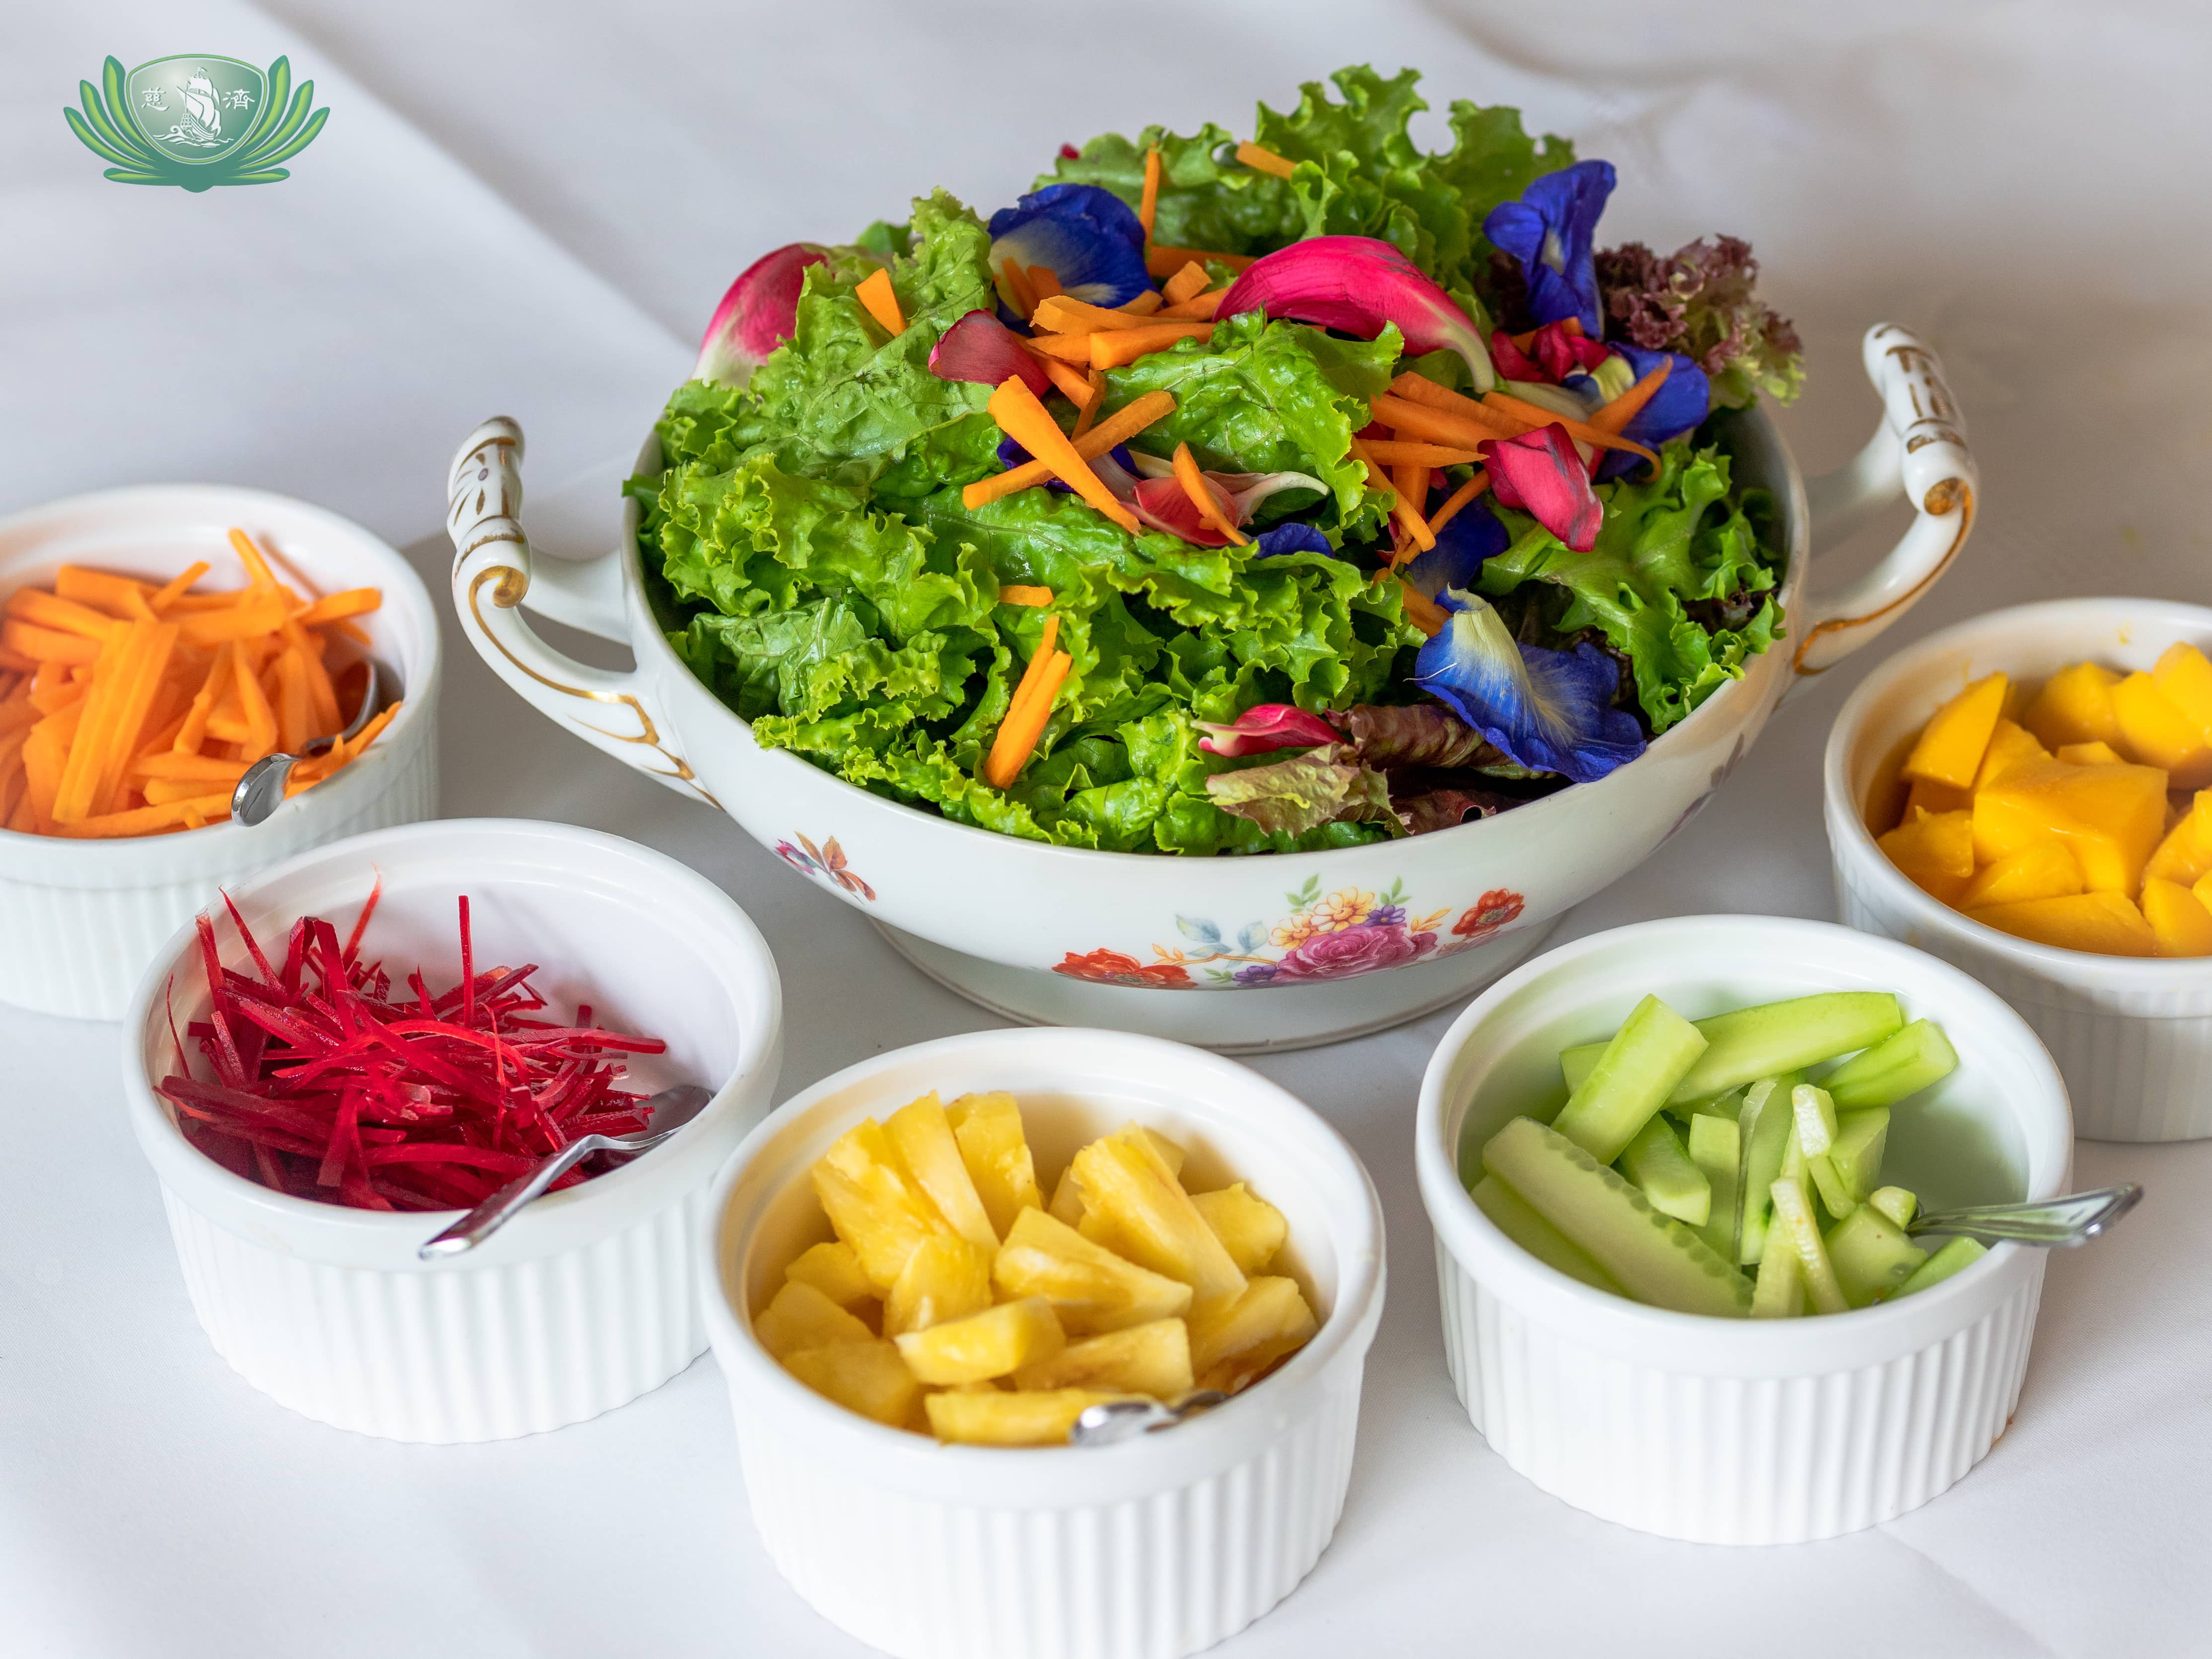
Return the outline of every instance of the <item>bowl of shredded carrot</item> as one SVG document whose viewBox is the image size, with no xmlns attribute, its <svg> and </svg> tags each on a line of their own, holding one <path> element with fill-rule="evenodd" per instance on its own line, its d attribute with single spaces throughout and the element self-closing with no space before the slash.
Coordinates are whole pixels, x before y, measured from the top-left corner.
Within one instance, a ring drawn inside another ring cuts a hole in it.
<svg viewBox="0 0 2212 1659">
<path fill-rule="evenodd" d="M 19 946 L 0 967 L 0 1001 L 76 1017 L 115 1018 L 154 947 L 225 882 L 343 835 L 428 817 L 434 809 L 435 757 L 429 714 L 441 667 L 434 616 L 420 581 L 395 550 L 356 525 L 284 496 L 216 487 L 148 487 L 76 497 L 0 520 L 0 933 Z M 255 826 L 232 820 L 231 797 L 247 769 L 270 755 L 297 755 L 276 812 Z"/>
</svg>

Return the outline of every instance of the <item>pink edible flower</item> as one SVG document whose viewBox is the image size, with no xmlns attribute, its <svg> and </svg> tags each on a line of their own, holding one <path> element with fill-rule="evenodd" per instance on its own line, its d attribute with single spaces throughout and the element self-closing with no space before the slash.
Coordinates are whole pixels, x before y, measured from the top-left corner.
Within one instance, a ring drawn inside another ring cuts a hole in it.
<svg viewBox="0 0 2212 1659">
<path fill-rule="evenodd" d="M 1512 438 L 1486 441 L 1478 446 L 1500 504 L 1530 514 L 1572 550 L 1591 551 L 1603 520 L 1603 507 L 1595 495 L 1588 471 L 1565 428 L 1556 422 Z"/>
<path fill-rule="evenodd" d="M 930 371 L 942 380 L 1000 386 L 1010 376 L 1018 376 L 1041 398 L 1053 385 L 1042 364 L 1021 343 L 1018 337 L 988 311 L 975 309 L 965 314 L 946 330 L 932 349 L 928 362 Z"/>
<path fill-rule="evenodd" d="M 1324 236 L 1301 241 L 1255 260 L 1237 279 L 1214 313 L 1217 322 L 1258 308 L 1272 319 L 1289 319 L 1334 329 L 1372 341 L 1389 325 L 1396 325 L 1409 356 L 1449 348 L 1467 362 L 1478 394 L 1493 389 L 1498 377 L 1475 325 L 1446 293 L 1389 243 L 1366 237 Z"/>
<path fill-rule="evenodd" d="M 826 251 L 815 244 L 794 243 L 775 250 L 754 262 L 728 287 L 707 329 L 691 378 L 742 386 L 758 366 L 794 332 L 796 307 L 803 289 L 805 268 L 826 261 Z"/>
<path fill-rule="evenodd" d="M 1261 704 L 1247 710 L 1231 725 L 1196 722 L 1205 734 L 1198 744 L 1202 751 L 1228 759 L 1287 748 L 1309 748 L 1337 742 L 1339 734 L 1324 718 L 1287 704 Z"/>
</svg>

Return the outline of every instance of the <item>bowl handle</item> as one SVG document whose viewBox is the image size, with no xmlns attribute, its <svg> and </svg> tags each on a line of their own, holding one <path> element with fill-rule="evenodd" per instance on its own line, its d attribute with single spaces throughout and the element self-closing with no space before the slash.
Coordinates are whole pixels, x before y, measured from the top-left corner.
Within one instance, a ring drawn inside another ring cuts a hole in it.
<svg viewBox="0 0 2212 1659">
<path fill-rule="evenodd" d="M 454 605 L 461 627 L 483 660 L 522 697 L 593 745 L 685 794 L 720 807 L 684 759 L 669 745 L 673 735 L 643 674 L 592 668 L 551 648 L 525 620 L 519 607 L 547 587 L 541 609 L 556 619 L 619 643 L 629 643 L 618 563 L 611 552 L 585 562 L 548 557 L 537 562 L 521 524 L 523 434 L 514 420 L 500 416 L 478 425 L 457 452 L 449 475 L 448 530 L 456 554 L 452 579 Z"/>
<path fill-rule="evenodd" d="M 1866 373 L 1884 401 L 1884 418 L 1871 440 L 1849 465 L 1806 484 L 1814 545 L 1827 545 L 1846 537 L 1902 490 L 1915 507 L 1915 521 L 1870 573 L 1833 592 L 1809 593 L 1789 623 L 1797 681 L 1820 673 L 1883 631 L 1923 596 L 1954 560 L 1968 538 L 1975 514 L 1979 476 L 1937 356 L 1915 333 L 1885 323 L 1869 329 L 1862 345 Z"/>
</svg>

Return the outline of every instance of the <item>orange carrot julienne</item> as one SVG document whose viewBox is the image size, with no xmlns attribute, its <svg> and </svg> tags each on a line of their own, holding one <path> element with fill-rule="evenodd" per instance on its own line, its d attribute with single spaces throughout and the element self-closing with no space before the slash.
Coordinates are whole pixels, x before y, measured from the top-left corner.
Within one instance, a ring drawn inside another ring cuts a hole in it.
<svg viewBox="0 0 2212 1659">
<path fill-rule="evenodd" d="M 1084 438 L 1092 427 L 1098 412 L 1103 407 L 1105 387 L 1103 375 L 1093 368 L 1085 372 L 1085 380 L 1091 394 L 1087 401 L 1079 406 L 1079 416 L 1071 436 L 1078 441 Z"/>
<path fill-rule="evenodd" d="M 1160 151 L 1156 146 L 1147 149 L 1138 216 L 1148 246 L 1153 235 L 1163 170 Z"/>
<path fill-rule="evenodd" d="M 69 823 L 56 820 L 53 834 L 70 838 L 114 838 L 132 837 L 185 824 L 188 811 L 197 811 L 205 821 L 229 817 L 229 793 L 222 793 L 161 805 L 150 805 L 115 813 L 89 817 Z"/>
<path fill-rule="evenodd" d="M 1246 546 L 1249 538 L 1243 535 L 1228 516 L 1215 496 L 1210 481 L 1206 478 L 1187 442 L 1178 442 L 1172 461 L 1175 478 L 1203 520 L 1224 536 L 1231 545 Z"/>
<path fill-rule="evenodd" d="M 1390 467 L 1410 465 L 1438 467 L 1481 464 L 1480 453 L 1474 449 L 1411 441 L 1367 439 L 1363 441 L 1376 459 Z"/>
<path fill-rule="evenodd" d="M 1124 312 L 1093 306 L 1063 295 L 1041 302 L 1030 319 L 1034 327 L 1060 334 L 1090 333 L 1103 330 L 1133 329 L 1147 325 L 1139 318 Z"/>
<path fill-rule="evenodd" d="M 1363 441 L 1355 437 L 1351 443 L 1351 453 L 1368 468 L 1370 487 L 1393 488 L 1394 501 L 1391 510 L 1392 517 L 1420 550 L 1425 551 L 1433 547 L 1436 540 L 1419 510 L 1392 486 L 1387 471 L 1379 461 L 1374 460 Z"/>
<path fill-rule="evenodd" d="M 66 564 L 56 570 L 53 592 L 56 596 L 103 611 L 112 617 L 126 620 L 153 615 L 148 599 L 149 588 L 132 579 Z"/>
<path fill-rule="evenodd" d="M 344 590 L 320 598 L 295 613 L 290 619 L 302 627 L 321 627 L 340 619 L 374 611 L 381 607 L 381 591 L 372 586 Z"/>
<path fill-rule="evenodd" d="M 1047 586 L 1030 585 L 1001 585 L 998 596 L 1000 603 L 1026 607 L 1047 607 L 1052 604 L 1054 597 L 1053 590 Z"/>
<path fill-rule="evenodd" d="M 1091 335 L 1091 368 L 1101 370 L 1121 367 L 1155 352 L 1165 349 L 1184 339 L 1209 340 L 1214 325 L 1209 322 L 1181 322 L 1149 324 L 1135 328 Z"/>
<path fill-rule="evenodd" d="M 1044 409 L 1036 395 L 1018 376 L 1009 376 L 991 395 L 986 408 L 1005 433 L 1048 467 L 1095 509 L 1132 536 L 1139 533 L 1139 521 L 1112 494 Z"/>
<path fill-rule="evenodd" d="M 1434 602 L 1413 588 L 1400 576 L 1401 609 L 1407 620 L 1431 637 L 1441 632 L 1449 620 L 1447 614 Z"/>
<path fill-rule="evenodd" d="M 1162 308 L 1157 314 L 1162 319 L 1212 320 L 1222 301 L 1230 290 L 1226 287 L 1200 293 L 1191 298 Z"/>
<path fill-rule="evenodd" d="M 28 623 L 12 617 L 0 623 L 0 646 L 33 661 L 90 665 L 97 660 L 101 647 L 100 641 L 81 635 L 64 633 Z"/>
<path fill-rule="evenodd" d="M 1238 143 L 1235 151 L 1235 159 L 1247 167 L 1286 179 L 1293 176 L 1296 164 L 1284 157 L 1254 143 L 1246 142 Z"/>
<path fill-rule="evenodd" d="M 1485 395 L 1484 404 L 1525 420 L 1532 431 L 1553 423 L 1564 428 L 1569 436 L 1599 448 L 1617 450 L 1638 455 L 1656 469 L 1659 457 L 1650 448 L 1608 432 L 1601 431 L 1579 420 L 1568 418 L 1511 395 L 1495 392 Z"/>
<path fill-rule="evenodd" d="M 1011 291 L 1009 304 L 1025 322 L 1038 304 L 1038 296 L 1028 278 L 1026 268 L 1011 258 L 1000 263 L 1000 271 L 1006 285 Z"/>
<path fill-rule="evenodd" d="M 1370 401 L 1370 414 L 1375 420 L 1390 427 L 1398 436 L 1473 450 L 1482 441 L 1517 435 L 1529 428 L 1528 423 L 1501 410 L 1488 410 L 1477 404 L 1469 408 L 1409 399 L 1393 393 L 1381 393 Z"/>
<path fill-rule="evenodd" d="M 1671 370 L 1671 359 L 1662 358 L 1655 368 L 1620 395 L 1593 413 L 1589 424 L 1599 430 L 1618 435 L 1661 388 Z"/>
<path fill-rule="evenodd" d="M 34 625 L 102 641 L 121 632 L 129 624 L 70 599 L 34 589 L 22 587 L 9 596 L 3 609 L 7 615 Z"/>
<path fill-rule="evenodd" d="M 1470 479 L 1444 501 L 1427 521 L 1432 533 L 1440 533 L 1451 519 L 1488 489 L 1491 482 L 1486 470 L 1479 469 Z"/>
<path fill-rule="evenodd" d="M 906 323 L 888 269 L 880 266 L 857 285 L 855 296 L 873 319 L 892 336 L 896 337 L 904 331 Z"/>
<path fill-rule="evenodd" d="M 228 540 L 247 570 L 252 585 L 256 587 L 273 589 L 278 586 L 274 574 L 259 550 L 242 529 L 233 527 L 228 532 Z"/>
<path fill-rule="evenodd" d="M 1171 305 L 1180 304 L 1205 292 L 1210 279 L 1202 264 L 1192 259 L 1164 281 L 1161 291 L 1165 301 Z"/>
<path fill-rule="evenodd" d="M 1039 360 L 1052 384 L 1081 412 L 1095 403 L 1097 394 L 1088 373 L 1061 359 L 1048 356 Z"/>
<path fill-rule="evenodd" d="M 149 606 L 158 615 L 173 605 L 202 579 L 210 573 L 211 567 L 206 561 L 197 561 L 185 570 L 149 596 Z"/>
<path fill-rule="evenodd" d="M 1032 290 L 1041 304 L 1044 300 L 1061 295 L 1063 289 L 1055 272 L 1051 268 L 1041 265 L 1029 265 L 1024 268 Z"/>
<path fill-rule="evenodd" d="M 1024 339 L 1020 343 L 1033 355 L 1043 358 L 1054 358 L 1074 363 L 1079 367 L 1089 367 L 1093 335 L 1089 333 L 1056 334 L 1047 332 Z"/>
<path fill-rule="evenodd" d="M 1142 395 L 1073 441 L 1077 454 L 1087 461 L 1111 449 L 1175 410 L 1176 401 L 1172 394 L 1160 389 Z M 971 510 L 1018 490 L 1044 483 L 1053 471 L 1042 461 L 1034 459 L 995 476 L 963 487 L 963 506 Z"/>
<path fill-rule="evenodd" d="M 1049 672 L 1050 659 L 1054 655 L 1060 622 L 1057 612 L 1048 612 L 1042 628 L 1038 647 L 1035 649 L 1012 695 L 985 765 L 986 780 L 1002 789 L 1013 780 L 1036 739 L 1033 734 L 1017 753 L 1015 747 L 1022 719 Z"/>
<path fill-rule="evenodd" d="M 1141 317 L 1158 313 L 1165 303 L 1164 296 L 1157 289 L 1146 289 L 1115 309 L 1125 314 Z"/>
</svg>

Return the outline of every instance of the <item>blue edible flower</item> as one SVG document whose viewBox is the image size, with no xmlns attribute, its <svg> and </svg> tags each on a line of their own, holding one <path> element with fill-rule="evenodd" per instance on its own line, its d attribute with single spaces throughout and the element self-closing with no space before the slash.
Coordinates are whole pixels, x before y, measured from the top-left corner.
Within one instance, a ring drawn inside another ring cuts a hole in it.
<svg viewBox="0 0 2212 1659">
<path fill-rule="evenodd" d="M 1647 349 L 1625 343 L 1610 342 L 1610 347 L 1626 359 L 1636 380 L 1641 380 L 1667 361 L 1673 364 L 1665 382 L 1625 428 L 1621 435 L 1656 451 L 1665 443 L 1693 430 L 1710 413 L 1711 396 L 1709 378 L 1694 359 L 1682 354 Z M 1642 467 L 1642 459 L 1626 452 L 1610 451 L 1603 457 L 1595 477 L 1600 483 Z"/>
<path fill-rule="evenodd" d="M 1453 516 L 1436 535 L 1436 547 L 1416 556 L 1400 572 L 1402 580 L 1431 601 L 1439 601 L 1447 590 L 1472 588 L 1485 561 L 1505 550 L 1512 539 L 1486 500 L 1477 499 Z"/>
<path fill-rule="evenodd" d="M 1594 263 L 1594 231 L 1617 179 L 1611 163 L 1590 160 L 1537 179 L 1519 200 L 1499 204 L 1485 220 L 1484 234 L 1493 244 L 1518 260 L 1528 288 L 1530 314 L 1540 326 L 1577 316 L 1589 339 L 1599 339 L 1602 332 Z"/>
<path fill-rule="evenodd" d="M 1469 592 L 1449 589 L 1443 599 L 1451 613 L 1444 629 L 1420 648 L 1414 678 L 1522 768 L 1557 773 L 1576 782 L 1593 782 L 1641 754 L 1647 744 L 1635 717 L 1612 706 L 1620 680 L 1613 659 L 1588 642 L 1563 653 L 1516 642 L 1488 602 Z"/>
<path fill-rule="evenodd" d="M 1331 555 L 1334 551 L 1325 534 L 1308 523 L 1288 522 L 1265 532 L 1255 538 L 1253 557 L 1259 558 L 1298 552 L 1306 552 Z"/>
<path fill-rule="evenodd" d="M 1117 195 L 1097 185 L 1060 182 L 1024 196 L 1016 207 L 994 212 L 988 224 L 993 240 L 988 257 L 994 270 L 1009 258 L 1024 266 L 1042 266 L 1053 271 L 1065 294 L 1084 302 L 1109 308 L 1121 306 L 1151 287 L 1144 255 L 1145 233 L 1134 212 Z"/>
</svg>

